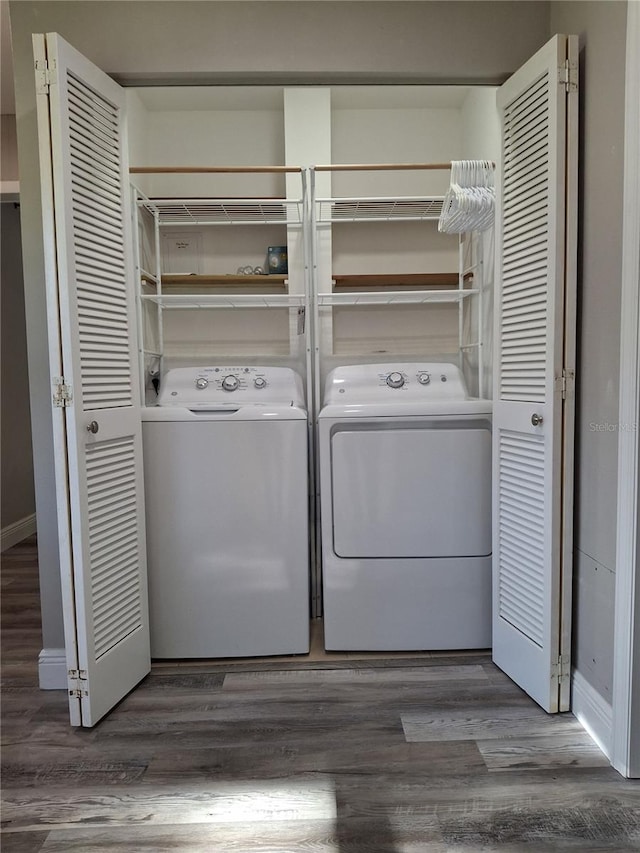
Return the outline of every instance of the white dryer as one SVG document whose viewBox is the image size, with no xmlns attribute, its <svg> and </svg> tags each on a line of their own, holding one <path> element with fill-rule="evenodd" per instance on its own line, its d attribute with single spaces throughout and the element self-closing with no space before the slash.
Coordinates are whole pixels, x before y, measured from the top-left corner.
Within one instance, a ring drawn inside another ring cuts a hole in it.
<svg viewBox="0 0 640 853">
<path fill-rule="evenodd" d="M 319 439 L 322 561 L 325 648 L 335 650 L 426 650 L 486 648 L 491 646 L 491 402 L 468 398 L 460 371 L 455 365 L 438 363 L 403 363 L 347 366 L 334 369 L 327 378 L 324 405 L 319 415 Z"/>
<path fill-rule="evenodd" d="M 309 649 L 309 572 L 307 419 L 300 377 L 287 367 L 212 367 L 171 369 L 163 379 L 157 406 L 143 409 L 143 438 L 147 524 L 151 651 L 154 658 L 236 657 L 306 653 Z"/>
</svg>

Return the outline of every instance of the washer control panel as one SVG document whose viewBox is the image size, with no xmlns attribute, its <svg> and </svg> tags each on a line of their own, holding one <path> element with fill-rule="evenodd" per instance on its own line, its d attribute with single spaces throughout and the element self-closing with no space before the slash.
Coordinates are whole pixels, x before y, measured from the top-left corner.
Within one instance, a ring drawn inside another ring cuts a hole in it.
<svg viewBox="0 0 640 853">
<path fill-rule="evenodd" d="M 295 371 L 289 368 L 265 366 L 223 366 L 177 368 L 169 370 L 162 378 L 157 405 L 202 408 L 217 404 L 247 405 L 252 404 L 284 404 L 305 406 L 301 379 Z"/>
<path fill-rule="evenodd" d="M 458 400 L 468 400 L 467 389 L 460 369 L 454 363 L 404 363 L 355 365 L 338 367 L 329 374 L 326 381 L 324 404 L 373 403 L 389 403 L 453 399 Z"/>
</svg>

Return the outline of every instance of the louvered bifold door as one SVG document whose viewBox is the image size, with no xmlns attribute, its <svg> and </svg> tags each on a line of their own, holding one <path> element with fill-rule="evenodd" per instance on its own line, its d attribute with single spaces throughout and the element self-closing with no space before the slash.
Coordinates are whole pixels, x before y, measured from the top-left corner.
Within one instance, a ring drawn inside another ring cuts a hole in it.
<svg viewBox="0 0 640 853">
<path fill-rule="evenodd" d="M 140 406 L 136 377 L 135 310 L 133 302 L 124 91 L 55 34 L 46 35 L 49 86 L 49 124 L 55 234 L 44 234 L 55 243 L 61 370 L 71 398 L 64 411 L 68 507 L 58 506 L 60 515 L 68 514 L 69 548 L 61 541 L 62 585 L 73 587 L 65 595 L 65 638 L 68 646 L 75 632 L 77 657 L 68 650 L 71 721 L 91 727 L 150 670 Z M 39 74 L 39 97 L 46 97 L 45 77 Z M 45 144 L 44 117 L 39 123 L 41 149 Z M 41 153 L 41 168 L 46 172 L 46 159 Z"/>
<path fill-rule="evenodd" d="M 573 106 L 568 110 L 569 86 L 565 83 L 567 51 L 574 41 L 557 35 L 503 86 L 497 95 L 502 128 L 502 159 L 499 186 L 497 243 L 499 279 L 496 297 L 496 348 L 493 453 L 493 654 L 495 662 L 549 713 L 565 709 L 569 671 L 570 549 L 562 546 L 570 532 L 571 477 L 564 441 L 572 441 L 566 430 L 568 401 L 563 400 L 563 373 L 573 358 L 571 342 L 565 340 L 565 322 L 573 321 L 575 289 L 574 265 L 568 255 L 576 251 L 571 233 L 575 219 L 574 194 L 566 190 L 574 175 L 571 145 L 575 147 Z"/>
</svg>

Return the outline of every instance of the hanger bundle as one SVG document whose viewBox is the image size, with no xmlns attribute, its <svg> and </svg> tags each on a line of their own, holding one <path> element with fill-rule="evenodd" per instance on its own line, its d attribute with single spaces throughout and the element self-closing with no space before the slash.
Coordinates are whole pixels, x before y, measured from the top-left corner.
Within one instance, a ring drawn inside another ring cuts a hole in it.
<svg viewBox="0 0 640 853">
<path fill-rule="evenodd" d="M 449 233 L 458 233 L 487 230 L 493 224 L 495 207 L 494 164 L 486 160 L 465 160 L 463 161 L 452 161 L 450 187 L 444 199 L 438 227 L 440 232 Z"/>
</svg>

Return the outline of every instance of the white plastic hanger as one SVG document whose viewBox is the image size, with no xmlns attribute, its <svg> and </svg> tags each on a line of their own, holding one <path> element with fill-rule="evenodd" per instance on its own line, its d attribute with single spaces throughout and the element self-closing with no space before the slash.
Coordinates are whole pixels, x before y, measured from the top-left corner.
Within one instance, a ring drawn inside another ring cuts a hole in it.
<svg viewBox="0 0 640 853">
<path fill-rule="evenodd" d="M 446 233 L 462 233 L 475 230 L 486 230 L 493 224 L 495 207 L 494 166 L 489 160 L 466 160 L 464 161 L 452 161 L 450 187 L 444 199 L 439 224 L 439 231 Z"/>
</svg>

